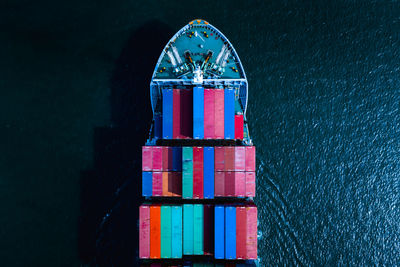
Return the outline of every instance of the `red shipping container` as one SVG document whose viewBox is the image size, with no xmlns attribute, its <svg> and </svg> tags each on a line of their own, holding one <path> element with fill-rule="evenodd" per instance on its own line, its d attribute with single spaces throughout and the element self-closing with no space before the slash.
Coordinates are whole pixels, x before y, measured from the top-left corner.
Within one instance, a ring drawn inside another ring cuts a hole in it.
<svg viewBox="0 0 400 267">
<path fill-rule="evenodd" d="M 235 147 L 231 146 L 226 146 L 228 147 L 225 147 L 224 155 L 225 171 L 235 171 Z"/>
<path fill-rule="evenodd" d="M 235 171 L 245 171 L 245 167 L 246 151 L 246 147 L 242 146 L 236 146 L 235 149 Z"/>
<path fill-rule="evenodd" d="M 215 89 L 214 91 L 215 105 L 214 109 L 215 111 L 214 119 L 215 121 L 215 131 L 214 138 L 217 139 L 224 139 L 224 89 Z"/>
<path fill-rule="evenodd" d="M 246 194 L 246 176 L 245 172 L 235 172 L 235 196 L 240 197 L 244 197 Z"/>
<path fill-rule="evenodd" d="M 215 147 L 214 150 L 214 167 L 215 171 L 224 171 L 225 169 L 225 147 Z"/>
<path fill-rule="evenodd" d="M 235 195 L 235 172 L 228 171 L 226 172 L 225 173 L 225 196 L 228 197 L 234 197 Z"/>
<path fill-rule="evenodd" d="M 246 171 L 255 171 L 256 165 L 256 153 L 255 146 L 246 146 Z"/>
<path fill-rule="evenodd" d="M 244 129 L 244 124 L 243 115 L 235 115 L 235 139 L 239 139 L 241 140 L 243 139 Z"/>
<path fill-rule="evenodd" d="M 150 207 L 146 205 L 142 205 L 139 209 L 139 257 L 142 258 L 150 258 Z"/>
<path fill-rule="evenodd" d="M 236 258 L 239 259 L 246 259 L 247 250 L 246 247 L 246 234 L 247 230 L 246 223 L 247 222 L 246 217 L 246 207 L 241 206 L 236 208 Z"/>
<path fill-rule="evenodd" d="M 215 137 L 215 119 L 214 115 L 215 103 L 215 96 L 214 89 L 205 89 L 204 92 L 204 138 L 207 139 L 214 139 Z"/>
<path fill-rule="evenodd" d="M 182 89 L 180 95 L 181 93 L 180 109 L 181 107 L 181 134 L 180 138 L 183 139 L 193 138 L 193 93 L 192 89 Z"/>
<path fill-rule="evenodd" d="M 155 147 L 152 147 L 153 166 L 153 170 L 156 171 L 161 171 L 162 169 L 162 147 L 158 146 L 153 146 Z"/>
<path fill-rule="evenodd" d="M 157 206 L 153 205 L 155 206 L 150 206 L 150 258 L 152 258 L 156 259 L 161 257 L 161 234 L 160 236 L 161 230 L 160 220 L 161 210 L 161 206 Z"/>
<path fill-rule="evenodd" d="M 215 186 L 214 191 L 214 195 L 217 197 L 221 197 L 225 196 L 225 172 L 223 172 L 217 171 L 219 172 L 215 172 L 214 180 Z"/>
<path fill-rule="evenodd" d="M 173 154 L 172 147 L 162 147 L 162 170 L 165 171 L 172 171 L 173 167 Z"/>
<path fill-rule="evenodd" d="M 162 176 L 162 172 L 153 172 L 152 175 L 152 196 L 162 196 L 163 194 L 163 189 L 162 182 L 163 178 Z"/>
<path fill-rule="evenodd" d="M 173 89 L 173 139 L 177 139 L 181 138 L 181 93 L 181 89 Z"/>
<path fill-rule="evenodd" d="M 142 149 L 142 171 L 152 171 L 152 147 L 150 146 L 143 146 Z"/>
<path fill-rule="evenodd" d="M 246 207 L 246 226 L 247 230 L 246 245 L 246 251 L 247 249 L 246 258 L 249 259 L 257 259 L 257 207 L 253 206 L 249 207 Z"/>
<path fill-rule="evenodd" d="M 168 190 L 171 194 L 171 196 L 175 196 L 180 197 L 182 196 L 182 173 L 180 172 L 171 172 L 171 176 L 168 177 L 172 179 L 168 181 Z"/>
<path fill-rule="evenodd" d="M 204 239 L 204 254 L 207 255 L 212 255 L 214 251 L 214 218 L 213 214 L 214 210 L 213 205 L 204 205 L 204 233 L 203 231 L 204 236 L 203 241 Z"/>
<path fill-rule="evenodd" d="M 255 173 L 256 172 L 245 172 L 246 176 L 246 197 L 255 197 L 256 188 Z"/>
<path fill-rule="evenodd" d="M 203 147 L 193 147 L 193 198 L 198 199 L 203 199 L 203 169 L 204 169 L 203 165 L 204 161 L 203 156 Z"/>
</svg>

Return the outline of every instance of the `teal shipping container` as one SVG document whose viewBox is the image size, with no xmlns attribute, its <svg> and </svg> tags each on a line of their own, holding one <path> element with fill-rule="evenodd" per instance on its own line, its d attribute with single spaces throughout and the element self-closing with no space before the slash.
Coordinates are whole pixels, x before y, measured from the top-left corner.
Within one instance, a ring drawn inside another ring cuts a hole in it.
<svg viewBox="0 0 400 267">
<path fill-rule="evenodd" d="M 172 242 L 171 257 L 174 258 L 182 258 L 182 206 L 173 206 L 171 207 L 172 231 Z"/>
<path fill-rule="evenodd" d="M 194 234 L 193 238 L 194 242 L 194 255 L 203 255 L 204 253 L 204 228 L 203 230 L 204 224 L 204 212 L 203 205 L 201 204 L 196 204 L 195 203 L 193 212 L 194 216 L 194 228 L 193 232 Z"/>
<path fill-rule="evenodd" d="M 186 255 L 193 255 L 194 251 L 194 246 L 193 248 L 194 242 L 193 238 L 194 236 L 194 208 L 192 204 L 184 204 L 183 207 L 183 254 Z"/>
<path fill-rule="evenodd" d="M 161 206 L 161 236 L 161 258 L 171 258 L 171 252 L 172 236 L 171 229 L 172 231 L 171 222 L 171 206 Z"/>
<path fill-rule="evenodd" d="M 182 150 L 182 197 L 188 199 L 192 199 L 193 197 L 193 148 L 191 147 L 183 147 Z"/>
</svg>

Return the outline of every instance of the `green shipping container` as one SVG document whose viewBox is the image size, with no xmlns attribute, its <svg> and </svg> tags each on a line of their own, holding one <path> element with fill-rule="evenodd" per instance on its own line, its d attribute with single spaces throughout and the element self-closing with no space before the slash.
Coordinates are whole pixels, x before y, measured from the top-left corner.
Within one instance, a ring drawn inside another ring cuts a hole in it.
<svg viewBox="0 0 400 267">
<path fill-rule="evenodd" d="M 191 147 L 183 147 L 182 150 L 182 197 L 188 199 L 194 198 L 193 197 L 193 148 Z"/>
<path fill-rule="evenodd" d="M 194 245 L 194 255 L 203 255 L 204 253 L 204 239 L 203 241 L 204 233 L 203 235 L 204 229 L 203 230 L 204 224 L 204 216 L 203 205 L 199 204 L 195 204 L 194 207 L 193 211 L 194 225 L 193 233 L 194 233 L 193 237 Z"/>
<path fill-rule="evenodd" d="M 184 204 L 183 207 L 183 254 L 186 255 L 193 255 L 194 250 L 193 245 L 193 236 L 194 238 L 193 229 L 194 225 L 192 224 L 194 223 L 193 218 L 194 218 L 193 213 L 193 205 L 191 204 Z"/>
<path fill-rule="evenodd" d="M 172 229 L 171 224 L 171 206 L 161 206 L 161 254 L 161 258 L 171 258 L 171 247 L 172 243 L 171 236 Z"/>
<path fill-rule="evenodd" d="M 171 210 L 172 217 L 172 258 L 182 258 L 182 206 L 173 206 L 171 207 L 172 211 Z"/>
</svg>

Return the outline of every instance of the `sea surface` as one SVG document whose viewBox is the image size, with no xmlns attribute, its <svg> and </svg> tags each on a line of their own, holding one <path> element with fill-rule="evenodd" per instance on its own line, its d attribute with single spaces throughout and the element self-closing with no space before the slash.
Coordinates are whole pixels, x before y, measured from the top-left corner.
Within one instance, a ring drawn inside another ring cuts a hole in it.
<svg viewBox="0 0 400 267">
<path fill-rule="evenodd" d="M 307 1 L 283 0 L 257 1 L 103 1 L 81 1 L 18 0 L 0 2 L 0 266 L 135 266 L 137 239 L 137 206 L 139 202 L 140 150 L 146 139 L 151 119 L 149 83 L 157 58 L 170 37 L 192 19 L 203 18 L 221 30 L 233 44 L 244 66 L 249 84 L 249 97 L 247 115 L 251 137 L 257 147 L 257 202 L 259 210 L 259 253 L 261 266 L 400 266 L 400 1 L 371 0 Z"/>
</svg>

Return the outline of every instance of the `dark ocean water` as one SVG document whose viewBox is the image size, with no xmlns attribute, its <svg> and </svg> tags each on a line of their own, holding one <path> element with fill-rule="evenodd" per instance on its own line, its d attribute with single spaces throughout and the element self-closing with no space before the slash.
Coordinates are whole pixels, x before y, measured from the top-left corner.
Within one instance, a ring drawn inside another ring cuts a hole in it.
<svg viewBox="0 0 400 267">
<path fill-rule="evenodd" d="M 67 1 L 61 2 L 20 0 L 0 2 L 0 191 L 0 262 L 0 266 L 79 266 L 96 262 L 102 266 L 126 266 L 133 264 L 137 239 L 136 226 L 140 171 L 140 147 L 146 139 L 151 116 L 148 84 L 158 56 L 169 38 L 189 21 L 195 18 L 203 18 L 221 30 L 231 41 L 243 62 L 249 83 L 249 99 L 248 114 L 250 133 L 257 148 L 257 202 L 259 209 L 259 253 L 262 266 L 292 265 L 323 266 L 351 265 L 356 266 L 385 265 L 400 265 L 400 3 L 396 1 L 209 1 Z"/>
</svg>

